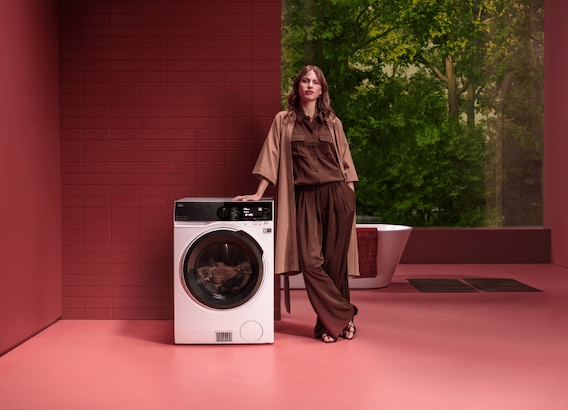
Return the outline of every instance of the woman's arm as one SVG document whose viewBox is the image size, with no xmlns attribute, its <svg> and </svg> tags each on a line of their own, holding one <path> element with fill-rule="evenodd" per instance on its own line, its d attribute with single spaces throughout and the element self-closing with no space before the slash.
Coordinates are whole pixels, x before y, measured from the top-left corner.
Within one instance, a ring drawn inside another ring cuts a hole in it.
<svg viewBox="0 0 568 410">
<path fill-rule="evenodd" d="M 254 194 L 241 195 L 233 197 L 232 200 L 237 201 L 257 201 L 261 199 L 270 183 L 266 178 L 262 177 L 261 178 L 256 191 Z"/>
</svg>

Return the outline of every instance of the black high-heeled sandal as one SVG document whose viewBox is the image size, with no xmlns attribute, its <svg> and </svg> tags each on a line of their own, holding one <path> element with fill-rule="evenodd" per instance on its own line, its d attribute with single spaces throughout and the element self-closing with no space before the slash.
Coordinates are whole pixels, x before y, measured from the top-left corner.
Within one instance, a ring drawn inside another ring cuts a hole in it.
<svg viewBox="0 0 568 410">
<path fill-rule="evenodd" d="M 353 320 L 351 320 L 343 331 L 342 333 L 342 337 L 347 340 L 352 340 L 355 336 L 356 332 L 356 328 L 354 324 Z"/>
<path fill-rule="evenodd" d="M 324 332 L 321 336 L 321 341 L 322 339 L 323 343 L 329 344 L 327 343 L 334 343 L 338 340 L 337 339 L 332 337 L 326 332 Z"/>
</svg>

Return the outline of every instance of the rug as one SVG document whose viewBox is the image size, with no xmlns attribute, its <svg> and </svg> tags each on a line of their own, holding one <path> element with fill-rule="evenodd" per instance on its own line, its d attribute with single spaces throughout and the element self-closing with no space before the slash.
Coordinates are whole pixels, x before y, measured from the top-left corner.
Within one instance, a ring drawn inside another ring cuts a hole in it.
<svg viewBox="0 0 568 410">
<path fill-rule="evenodd" d="M 458 279 L 434 278 L 420 278 L 418 279 L 406 279 L 416 288 L 422 292 L 478 292 L 478 289 L 472 287 Z"/>
<path fill-rule="evenodd" d="M 478 289 L 487 292 L 540 292 L 542 291 L 511 278 L 469 278 L 463 280 Z"/>
</svg>

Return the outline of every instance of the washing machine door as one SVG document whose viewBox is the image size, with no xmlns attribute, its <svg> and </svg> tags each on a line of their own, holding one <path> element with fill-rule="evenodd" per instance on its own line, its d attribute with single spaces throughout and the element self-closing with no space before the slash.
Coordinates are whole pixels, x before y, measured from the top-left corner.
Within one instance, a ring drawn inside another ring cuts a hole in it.
<svg viewBox="0 0 568 410">
<path fill-rule="evenodd" d="M 255 295 L 261 285 L 264 273 L 262 257 L 262 249 L 254 239 L 244 232 L 220 229 L 203 235 L 195 239 L 188 247 L 183 260 L 183 279 L 187 293 L 204 306 L 215 309 L 228 309 L 237 307 L 245 303 Z"/>
</svg>

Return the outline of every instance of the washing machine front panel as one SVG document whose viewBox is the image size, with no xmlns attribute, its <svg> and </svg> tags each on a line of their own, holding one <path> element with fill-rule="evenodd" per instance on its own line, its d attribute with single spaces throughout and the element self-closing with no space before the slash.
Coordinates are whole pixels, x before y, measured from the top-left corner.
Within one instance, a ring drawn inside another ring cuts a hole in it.
<svg viewBox="0 0 568 410">
<path fill-rule="evenodd" d="M 184 198 L 175 202 L 174 223 L 174 340 L 176 344 L 257 344 L 274 342 L 274 257 L 273 204 L 272 200 L 250 203 L 232 203 L 230 199 Z"/>
<path fill-rule="evenodd" d="M 183 285 L 188 295 L 204 306 L 213 309 L 231 309 L 246 303 L 256 294 L 264 278 L 263 250 L 257 242 L 245 232 L 225 229 L 218 229 L 207 233 L 197 238 L 188 247 L 183 259 L 182 274 Z"/>
</svg>

